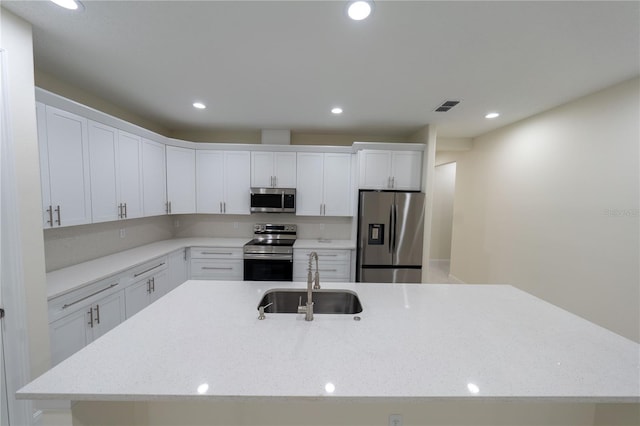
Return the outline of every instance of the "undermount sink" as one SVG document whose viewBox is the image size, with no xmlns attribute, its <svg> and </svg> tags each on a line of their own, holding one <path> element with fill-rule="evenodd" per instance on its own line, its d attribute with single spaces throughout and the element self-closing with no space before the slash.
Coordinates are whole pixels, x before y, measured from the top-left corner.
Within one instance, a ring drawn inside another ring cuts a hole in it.
<svg viewBox="0 0 640 426">
<path fill-rule="evenodd" d="M 356 314 L 362 312 L 362 306 L 356 293 L 348 290 L 322 289 L 313 291 L 313 312 L 317 314 Z M 298 306 L 306 304 L 307 298 L 307 289 L 273 289 L 266 292 L 260 301 L 257 308 L 271 304 L 264 309 L 264 313 L 298 313 Z"/>
</svg>

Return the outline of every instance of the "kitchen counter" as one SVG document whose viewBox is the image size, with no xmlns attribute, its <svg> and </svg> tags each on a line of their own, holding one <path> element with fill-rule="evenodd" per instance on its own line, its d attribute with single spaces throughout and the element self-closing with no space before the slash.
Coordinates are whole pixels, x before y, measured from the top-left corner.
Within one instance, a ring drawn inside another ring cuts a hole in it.
<svg viewBox="0 0 640 426">
<path fill-rule="evenodd" d="M 303 283 L 188 281 L 18 391 L 18 398 L 88 401 L 165 401 L 169 400 L 246 401 L 313 401 L 318 399 L 357 402 L 383 401 L 412 402 L 483 399 L 497 401 L 640 402 L 640 345 L 508 285 L 446 285 L 327 283 L 322 288 L 344 288 L 358 292 L 364 309 L 356 321 L 353 315 L 317 315 L 310 323 L 300 314 L 267 314 L 266 320 L 259 321 L 256 308 L 263 293 L 270 288 L 304 287 Z"/>
<path fill-rule="evenodd" d="M 50 272 L 46 273 L 47 287 L 47 296 L 49 300 L 108 277 L 125 270 L 136 266 L 155 258 L 183 248 L 192 247 L 212 247 L 241 248 L 252 238 L 208 238 L 204 237 L 198 238 L 193 237 L 164 240 L 134 248 Z M 355 249 L 355 244 L 348 240 L 308 240 L 296 240 L 294 248 L 329 249 Z"/>
</svg>

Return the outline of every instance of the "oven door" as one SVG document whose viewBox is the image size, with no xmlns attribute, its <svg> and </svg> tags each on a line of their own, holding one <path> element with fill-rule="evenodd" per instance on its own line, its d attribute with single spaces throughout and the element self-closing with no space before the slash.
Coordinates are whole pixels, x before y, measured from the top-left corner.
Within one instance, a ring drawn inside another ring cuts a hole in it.
<svg viewBox="0 0 640 426">
<path fill-rule="evenodd" d="M 249 281 L 292 281 L 293 273 L 293 261 L 291 255 L 255 254 L 245 254 L 244 261 L 244 280 Z"/>
</svg>

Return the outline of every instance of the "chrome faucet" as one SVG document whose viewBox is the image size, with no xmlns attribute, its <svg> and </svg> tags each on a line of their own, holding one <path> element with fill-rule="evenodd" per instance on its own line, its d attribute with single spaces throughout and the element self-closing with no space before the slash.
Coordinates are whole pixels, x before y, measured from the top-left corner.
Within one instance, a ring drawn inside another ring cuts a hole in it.
<svg viewBox="0 0 640 426">
<path fill-rule="evenodd" d="M 305 313 L 305 321 L 313 321 L 313 289 L 320 289 L 319 275 L 318 258 L 318 254 L 314 251 L 309 254 L 308 274 L 307 285 L 307 301 L 305 307 L 299 304 L 298 309 L 298 313 Z M 312 263 L 314 257 L 315 259 L 315 275 L 312 275 Z"/>
</svg>

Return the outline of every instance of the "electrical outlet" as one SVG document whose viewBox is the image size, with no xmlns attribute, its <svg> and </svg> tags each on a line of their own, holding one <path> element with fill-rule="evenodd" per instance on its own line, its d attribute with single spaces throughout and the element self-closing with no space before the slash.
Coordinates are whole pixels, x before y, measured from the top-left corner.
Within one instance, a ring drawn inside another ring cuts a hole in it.
<svg viewBox="0 0 640 426">
<path fill-rule="evenodd" d="M 120 234 L 120 238 L 125 238 L 126 234 L 126 230 L 123 228 L 124 229 L 120 229 L 119 234 Z"/>
<path fill-rule="evenodd" d="M 403 425 L 403 421 L 402 416 L 401 414 L 393 414 L 389 415 L 389 426 L 401 426 Z"/>
</svg>

